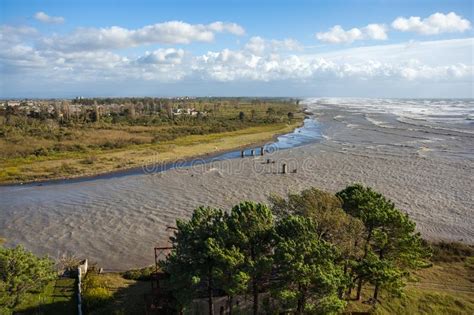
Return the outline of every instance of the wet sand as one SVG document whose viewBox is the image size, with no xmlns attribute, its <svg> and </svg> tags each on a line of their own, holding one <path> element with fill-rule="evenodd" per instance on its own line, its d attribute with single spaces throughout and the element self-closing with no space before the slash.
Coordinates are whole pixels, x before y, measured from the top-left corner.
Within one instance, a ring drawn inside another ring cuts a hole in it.
<svg viewBox="0 0 474 315">
<path fill-rule="evenodd" d="M 474 139 L 471 126 L 460 128 L 434 128 L 424 122 L 401 119 L 388 114 L 370 114 L 330 107 L 318 106 L 314 111 L 325 138 L 322 142 L 274 152 L 267 155 L 226 160 L 153 174 L 119 177 L 64 184 L 29 187 L 0 187 L 0 234 L 8 239 L 10 245 L 20 243 L 37 253 L 47 253 L 54 257 L 61 252 L 68 251 L 89 259 L 110 270 L 119 270 L 147 265 L 153 262 L 153 246 L 165 243 L 170 233 L 165 226 L 174 225 L 176 218 L 187 218 L 198 205 L 208 205 L 227 209 L 242 200 L 266 201 L 269 194 L 295 192 L 312 186 L 335 192 L 354 182 L 372 186 L 393 200 L 399 208 L 408 213 L 417 223 L 417 227 L 424 237 L 433 240 L 455 240 L 474 243 L 473 159 Z M 288 164 L 290 171 L 297 168 L 297 173 L 280 174 L 282 162 Z M 275 163 L 266 164 L 266 159 L 273 159 Z"/>
</svg>

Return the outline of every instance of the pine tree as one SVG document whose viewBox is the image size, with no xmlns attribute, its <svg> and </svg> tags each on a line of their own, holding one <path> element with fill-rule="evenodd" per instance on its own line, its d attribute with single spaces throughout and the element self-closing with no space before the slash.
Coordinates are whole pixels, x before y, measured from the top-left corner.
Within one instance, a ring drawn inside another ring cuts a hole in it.
<svg viewBox="0 0 474 315">
<path fill-rule="evenodd" d="M 253 297 L 253 313 L 258 315 L 259 309 L 259 294 L 268 280 L 272 267 L 272 246 L 271 242 L 273 234 L 273 227 L 274 225 L 272 211 L 264 204 L 249 202 L 244 202 L 232 208 L 228 222 L 229 228 L 234 239 L 233 241 L 245 256 L 245 269 L 250 277 L 251 290 Z"/>
<path fill-rule="evenodd" d="M 403 279 L 409 275 L 410 270 L 428 266 L 428 260 L 430 252 L 419 235 L 415 230 L 416 225 L 407 215 L 396 209 L 394 204 L 381 194 L 360 185 L 352 185 L 337 194 L 343 202 L 343 207 L 346 212 L 362 220 L 366 228 L 363 254 L 356 267 L 358 282 L 357 298 L 359 299 L 364 280 L 374 285 L 373 304 L 377 302 L 380 289 L 382 288 L 393 294 L 400 294 L 404 284 Z"/>
<path fill-rule="evenodd" d="M 222 236 L 226 234 L 226 229 L 225 216 L 222 210 L 210 208 L 200 207 L 194 211 L 192 218 L 188 221 L 177 220 L 177 231 L 172 239 L 173 245 L 172 251 L 168 259 L 161 267 L 171 275 L 171 283 L 177 299 L 182 306 L 188 305 L 194 297 L 204 289 L 203 295 L 207 296 L 209 315 L 214 314 L 213 301 L 213 295 L 214 291 L 217 287 L 216 282 L 216 275 L 222 274 L 222 270 L 218 270 L 222 265 L 222 254 L 219 249 L 226 247 Z"/>
<path fill-rule="evenodd" d="M 345 302 L 338 298 L 337 291 L 344 282 L 344 276 L 342 268 L 335 263 L 338 255 L 336 249 L 318 236 L 317 225 L 311 219 L 300 216 L 291 215 L 278 222 L 275 235 L 276 241 L 274 258 L 277 278 L 276 285 L 278 296 L 284 300 L 296 303 L 296 313 L 300 314 L 309 311 L 325 314 L 337 313 L 344 308 Z"/>
<path fill-rule="evenodd" d="M 54 269 L 54 262 L 47 257 L 41 258 L 26 250 L 21 245 L 14 248 L 6 248 L 0 245 L 0 312 L 3 307 L 12 308 L 18 305 L 26 293 L 33 291 L 42 289 L 48 282 L 53 280 L 56 276 Z"/>
</svg>

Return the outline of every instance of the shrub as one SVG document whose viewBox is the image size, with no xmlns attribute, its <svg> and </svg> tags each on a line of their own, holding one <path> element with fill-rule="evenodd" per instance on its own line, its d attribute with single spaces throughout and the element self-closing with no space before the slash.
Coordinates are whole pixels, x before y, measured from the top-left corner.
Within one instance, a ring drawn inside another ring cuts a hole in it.
<svg viewBox="0 0 474 315">
<path fill-rule="evenodd" d="M 136 280 L 144 280 L 142 281 L 150 280 L 151 276 L 155 271 L 156 270 L 154 266 L 150 266 L 139 269 L 135 269 L 129 270 L 123 273 L 122 275 L 125 279 Z"/>
<path fill-rule="evenodd" d="M 58 272 L 61 273 L 66 273 L 70 275 L 76 272 L 76 270 L 80 263 L 80 259 L 75 256 L 74 254 L 68 253 L 63 253 L 57 257 L 56 262 L 56 267 Z"/>
<path fill-rule="evenodd" d="M 49 153 L 48 149 L 43 147 L 42 147 L 40 148 L 39 148 L 34 151 L 34 155 L 39 156 L 47 156 Z"/>
</svg>

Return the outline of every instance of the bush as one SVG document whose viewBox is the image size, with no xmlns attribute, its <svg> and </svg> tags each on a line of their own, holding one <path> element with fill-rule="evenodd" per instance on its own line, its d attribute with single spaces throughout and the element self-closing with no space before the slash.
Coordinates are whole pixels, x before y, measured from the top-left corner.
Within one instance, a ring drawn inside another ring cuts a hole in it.
<svg viewBox="0 0 474 315">
<path fill-rule="evenodd" d="M 64 274 L 69 274 L 70 276 L 77 273 L 77 267 L 78 267 L 80 263 L 80 259 L 75 256 L 74 254 L 66 253 L 62 253 L 56 260 L 56 267 L 58 272 Z"/>
<path fill-rule="evenodd" d="M 150 266 L 143 268 L 139 269 L 135 269 L 129 270 L 123 273 L 122 275 L 125 279 L 134 280 L 141 280 L 143 281 L 150 280 L 151 276 L 155 271 L 156 270 L 154 266 Z"/>
<path fill-rule="evenodd" d="M 39 156 L 47 156 L 49 153 L 48 149 L 43 147 L 42 147 L 40 148 L 39 148 L 34 151 L 34 155 Z"/>
<path fill-rule="evenodd" d="M 54 262 L 47 257 L 41 258 L 26 250 L 20 246 L 13 248 L 6 248 L 0 245 L 0 309 L 5 308 L 7 309 L 16 307 L 21 302 L 23 297 L 28 293 L 41 291 L 48 282 L 55 279 L 57 276 L 53 268 Z"/>
</svg>

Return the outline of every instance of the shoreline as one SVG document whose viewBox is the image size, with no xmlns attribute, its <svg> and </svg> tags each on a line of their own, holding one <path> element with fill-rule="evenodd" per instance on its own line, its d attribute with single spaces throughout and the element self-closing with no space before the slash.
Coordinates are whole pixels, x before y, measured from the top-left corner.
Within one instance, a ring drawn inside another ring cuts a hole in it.
<svg viewBox="0 0 474 315">
<path fill-rule="evenodd" d="M 133 175 L 138 175 L 140 170 L 149 166 L 159 164 L 164 165 L 165 171 L 173 168 L 174 167 L 168 168 L 167 167 L 181 162 L 188 163 L 200 159 L 211 159 L 221 155 L 239 150 L 245 150 L 264 145 L 270 143 L 268 142 L 274 143 L 280 136 L 293 133 L 295 130 L 304 126 L 304 122 L 307 118 L 306 116 L 300 123 L 293 127 L 291 131 L 281 132 L 273 134 L 271 138 L 254 142 L 248 144 L 201 154 L 183 157 L 167 161 L 158 161 L 154 164 L 144 164 L 140 166 L 135 165 L 135 166 L 120 168 L 115 170 L 85 174 L 79 174 L 76 176 L 56 177 L 49 179 L 42 179 L 23 181 L 0 182 L 0 187 L 13 187 L 22 186 L 26 187 L 31 186 L 38 186 L 60 184 L 74 183 L 100 179 L 105 179 Z"/>
</svg>

